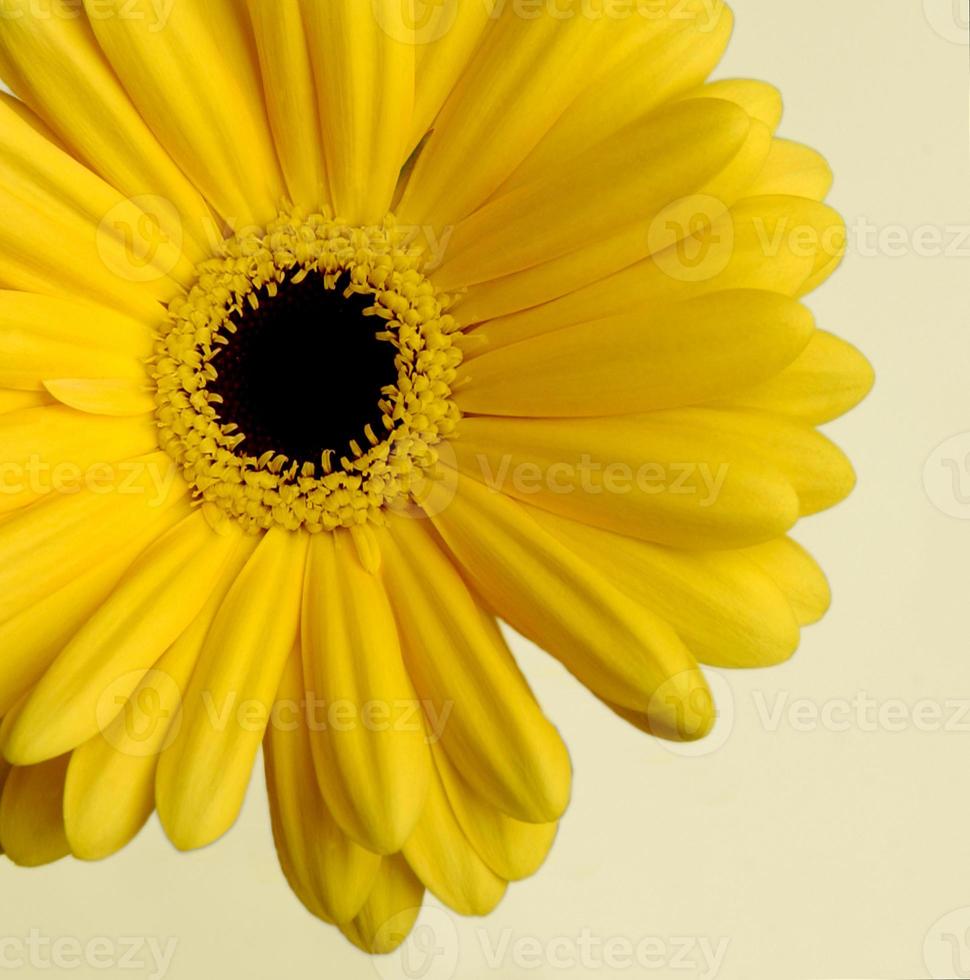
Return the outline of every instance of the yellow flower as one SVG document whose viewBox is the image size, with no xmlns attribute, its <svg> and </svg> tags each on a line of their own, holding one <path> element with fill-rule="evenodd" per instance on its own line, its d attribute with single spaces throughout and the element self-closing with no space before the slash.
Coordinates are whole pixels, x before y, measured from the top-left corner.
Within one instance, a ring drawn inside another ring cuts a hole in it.
<svg viewBox="0 0 970 980">
<path fill-rule="evenodd" d="M 715 0 L 445 0 L 249 0 L 0 1 L 0 73 L 17 95 L 0 103 L 0 624 L 3 773 L 0 844 L 20 864 L 109 856 L 131 840 L 154 810 L 177 848 L 206 846 L 234 824 L 262 743 L 277 851 L 288 880 L 305 905 L 367 951 L 389 951 L 412 926 L 425 888 L 459 913 L 484 914 L 544 860 L 570 793 L 570 760 L 503 641 L 496 617 L 546 649 L 623 719 L 661 738 L 699 738 L 715 716 L 699 664 L 760 667 L 785 660 L 830 599 L 823 573 L 787 534 L 798 519 L 841 501 L 854 482 L 848 461 L 815 427 L 852 408 L 872 384 L 865 359 L 816 324 L 801 299 L 832 273 L 844 249 L 843 223 L 823 202 L 831 174 L 816 152 L 774 136 L 782 111 L 777 91 L 760 81 L 706 81 L 729 39 L 731 14 Z"/>
</svg>

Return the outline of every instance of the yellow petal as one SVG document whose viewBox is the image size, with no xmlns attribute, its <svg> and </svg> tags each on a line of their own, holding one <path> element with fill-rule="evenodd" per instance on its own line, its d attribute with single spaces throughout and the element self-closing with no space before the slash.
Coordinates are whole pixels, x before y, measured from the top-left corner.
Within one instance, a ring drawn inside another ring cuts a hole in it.
<svg viewBox="0 0 970 980">
<path fill-rule="evenodd" d="M 244 13 L 233 0 L 208 0 L 203 4 L 177 2 L 166 6 L 164 21 L 159 16 L 159 5 L 151 0 L 84 0 L 92 28 L 103 51 L 139 113 L 181 169 L 233 228 L 267 221 L 276 214 L 284 188 L 264 107 L 262 91 Z"/>
<path fill-rule="evenodd" d="M 151 391 L 145 382 L 120 380 L 112 378 L 58 378 L 44 380 L 44 387 L 61 403 L 82 412 L 97 415 L 124 417 L 151 414 L 155 409 L 155 401 Z"/>
<path fill-rule="evenodd" d="M 337 825 L 321 795 L 317 785 L 310 742 L 301 652 L 297 646 L 288 661 L 280 688 L 273 722 L 267 730 L 265 746 L 265 766 L 275 842 L 283 868 L 294 890 L 310 911 L 327 921 L 346 923 L 359 914 L 373 886 L 381 864 L 381 857 L 362 848 L 349 839 Z"/>
<path fill-rule="evenodd" d="M 192 265 L 182 253 L 180 240 L 156 226 L 157 202 L 130 199 L 114 189 L 65 152 L 47 140 L 4 103 L 0 108 L 0 283 L 16 289 L 96 300 L 154 324 L 163 312 L 158 305 L 167 303 L 192 276 Z"/>
<path fill-rule="evenodd" d="M 457 3 L 429 4 L 421 3 L 412 11 L 413 23 L 408 23 L 409 4 L 403 3 L 398 6 L 398 17 L 387 25 L 389 29 L 402 32 L 401 37 L 412 37 L 415 44 L 415 97 L 409 147 L 415 147 L 424 138 L 443 104 L 468 66 L 491 19 L 487 3 Z M 381 10 L 389 15 L 395 13 L 394 7 L 386 6 Z"/>
<path fill-rule="evenodd" d="M 28 391 L 8 389 L 0 389 L 0 415 L 22 410 L 53 404 L 53 398 L 45 392 L 39 391 Z"/>
<path fill-rule="evenodd" d="M 119 586 L 77 634 L 43 676 L 26 703 L 5 747 L 8 760 L 22 766 L 50 759 L 83 743 L 109 723 L 119 712 L 144 675 L 199 614 L 238 538 L 244 533 L 237 526 L 224 536 L 215 534 L 200 511 L 196 511 L 147 549 L 127 572 Z"/>
<path fill-rule="evenodd" d="M 192 222 L 192 233 L 198 236 L 207 210 L 203 200 L 159 144 L 134 107 L 102 54 L 86 18 L 70 0 L 52 0 L 45 5 L 47 16 L 0 17 L 0 73 L 7 84 L 51 127 L 59 140 L 106 181 L 127 196 L 158 195 L 174 203 L 173 212 Z"/>
<path fill-rule="evenodd" d="M 783 662 L 793 654 L 799 642 L 798 625 L 782 589 L 749 558 L 747 551 L 685 551 L 661 547 L 538 511 L 534 513 L 537 521 L 603 574 L 611 577 L 621 589 L 668 623 L 700 662 L 721 667 L 761 667 Z"/>
<path fill-rule="evenodd" d="M 679 417 L 688 424 L 694 422 L 718 432 L 724 446 L 730 453 L 736 446 L 740 452 L 749 452 L 785 476 L 798 495 L 801 516 L 806 516 L 832 507 L 850 494 L 855 485 L 855 475 L 851 464 L 842 451 L 823 435 L 811 427 L 800 422 L 758 412 L 716 412 L 689 408 Z"/>
<path fill-rule="evenodd" d="M 832 186 L 832 172 L 824 158 L 815 151 L 803 145 L 786 140 L 777 139 L 772 142 L 771 149 L 761 172 L 747 192 L 751 195 L 790 195 L 803 197 L 818 201 L 823 201 Z"/>
<path fill-rule="evenodd" d="M 73 855 L 85 860 L 100 860 L 121 849 L 134 838 L 154 810 L 154 786 L 158 758 L 175 737 L 181 722 L 181 701 L 211 623 L 234 580 L 255 547 L 256 537 L 237 534 L 230 554 L 198 615 L 155 665 L 144 675 L 113 721 L 106 722 L 115 705 L 99 705 L 100 732 L 72 752 L 65 788 L 64 807 L 66 831 Z"/>
<path fill-rule="evenodd" d="M 44 6 L 46 16 L 3 16 L 0 20 L 0 76 L 44 121 L 76 156 L 126 196 L 152 195 L 167 199 L 174 207 L 159 214 L 179 216 L 191 227 L 191 234 L 200 241 L 208 211 L 202 199 L 151 133 L 108 64 L 94 36 L 87 18 L 73 0 L 49 0 Z M 170 235 L 181 229 L 167 228 Z"/>
<path fill-rule="evenodd" d="M 784 537 L 747 549 L 743 552 L 768 575 L 784 593 L 800 625 L 809 625 L 821 619 L 828 610 L 831 602 L 831 594 L 825 574 L 808 552 L 792 539 Z"/>
<path fill-rule="evenodd" d="M 150 452 L 157 447 L 157 431 L 151 418 L 116 418 L 88 416 L 63 405 L 53 405 L 0 415 L 0 457 L 4 461 L 0 473 L 0 512 L 14 510 L 53 493 L 78 493 L 93 480 L 102 484 L 112 479 L 112 473 L 124 462 Z"/>
<path fill-rule="evenodd" d="M 470 361 L 492 350 L 576 324 L 622 315 L 633 316 L 634 308 L 648 312 L 676 301 L 686 301 L 723 290 L 760 290 L 796 297 L 815 268 L 818 255 L 844 236 L 844 226 L 834 210 L 805 198 L 783 197 L 744 198 L 718 217 L 705 210 L 714 204 L 699 202 L 698 218 L 712 219 L 696 232 L 648 258 L 570 294 L 537 306 L 481 324 L 472 331 L 487 342 L 467 352 Z"/>
<path fill-rule="evenodd" d="M 36 867 L 56 861 L 70 853 L 65 834 L 62 811 L 63 789 L 69 756 L 65 756 L 33 766 L 13 767 L 6 778 L 0 803 L 0 841 L 4 852 L 17 866 Z"/>
<path fill-rule="evenodd" d="M 248 8 L 258 53 L 269 119 L 291 201 L 309 210 L 329 203 L 329 190 L 324 166 L 323 145 L 317 120 L 316 97 L 312 64 L 299 3 L 267 3 L 263 0 L 248 0 Z"/>
<path fill-rule="evenodd" d="M 0 385 L 42 391 L 44 378 L 116 378 L 134 381 L 146 379 L 145 361 L 152 353 L 153 334 L 150 326 L 100 305 L 37 294 L 0 290 Z"/>
<path fill-rule="evenodd" d="M 170 457 L 162 452 L 119 464 L 75 494 L 54 494 L 0 523 L 0 622 L 18 613 L 34 602 L 68 584 L 92 562 L 92 556 L 109 555 L 151 523 L 184 513 L 186 487 Z M 174 507 L 178 508 L 176 515 L 167 513 Z"/>
<path fill-rule="evenodd" d="M 473 276 L 474 284 L 455 307 L 464 322 L 476 322 L 528 308 L 575 291 L 657 253 L 681 250 L 692 235 L 701 234 L 743 196 L 763 164 L 771 143 L 770 130 L 731 103 L 713 99 L 694 99 L 670 106 L 607 143 L 608 158 L 632 154 L 631 170 L 622 168 L 604 187 L 598 161 L 602 151 L 595 147 L 576 160 L 576 165 L 587 163 L 586 174 L 576 174 L 577 186 L 560 187 L 557 206 L 563 214 L 601 200 L 610 205 L 604 212 L 589 216 L 591 233 L 579 237 L 576 224 L 564 240 L 577 242 L 573 249 L 560 252 L 558 245 L 549 246 L 545 254 L 534 252 L 530 266 L 487 283 L 470 267 L 460 277 Z M 649 165 L 635 158 L 644 133 L 653 130 L 654 142 L 674 140 L 676 146 L 653 149 Z M 705 115 L 721 117 L 714 130 L 703 126 L 700 135 L 689 126 Z M 498 211 L 500 203 L 537 189 L 535 182 L 488 205 Z M 453 272 L 445 268 L 434 271 L 434 279 L 445 283 Z M 641 184 L 647 174 L 653 175 L 646 188 Z M 449 256 L 458 247 L 449 239 Z M 623 187 L 636 197 L 623 196 Z"/>
<path fill-rule="evenodd" d="M 813 425 L 819 425 L 841 416 L 863 400 L 872 388 L 874 381 L 873 369 L 863 355 L 849 343 L 824 331 L 817 331 L 803 353 L 790 365 L 776 376 L 746 392 L 740 393 L 725 401 L 724 405 L 786 415 Z"/>
<path fill-rule="evenodd" d="M 677 1 L 667 5 L 676 8 L 663 17 L 656 3 L 653 7 L 654 16 L 642 18 L 643 23 L 622 26 L 622 30 L 639 39 L 629 56 L 621 60 L 610 70 L 589 83 L 502 187 L 503 192 L 543 176 L 589 147 L 597 145 L 658 108 L 666 102 L 699 86 L 720 60 L 731 34 L 733 15 L 724 4 L 685 4 Z"/>
<path fill-rule="evenodd" d="M 25 606 L 0 624 L 0 647 L 4 652 L 3 669 L 0 673 L 0 716 L 7 716 L 12 706 L 33 687 L 56 657 L 111 593 L 124 573 L 140 553 L 179 519 L 183 512 L 180 508 L 171 507 L 160 513 L 150 511 L 141 528 L 133 528 L 129 535 L 104 552 L 93 551 L 85 557 L 84 564 L 64 586 L 47 592 L 39 582 L 36 595 L 25 597 Z M 74 542 L 66 542 L 65 549 L 74 550 Z"/>
<path fill-rule="evenodd" d="M 266 727 L 285 663 L 296 637 L 307 535 L 274 529 L 266 533 L 229 592 L 208 633 L 184 702 L 182 726 L 175 740 L 160 759 L 156 780 L 156 804 L 164 829 L 174 844 L 183 850 L 204 846 L 224 834 L 236 819 L 250 780 L 253 763 Z"/>
<path fill-rule="evenodd" d="M 652 218 L 672 202 L 699 189 L 737 154 L 748 136 L 751 121 L 738 107 L 724 101 L 701 99 L 675 104 L 526 185 L 494 199 L 454 229 L 444 264 L 435 272 L 435 280 L 445 291 L 497 279 L 559 258 L 632 225 L 639 225 L 643 235 Z"/>
<path fill-rule="evenodd" d="M 499 877 L 509 881 L 519 880 L 534 874 L 546 858 L 556 836 L 559 823 L 527 823 L 514 819 L 487 803 L 471 789 L 444 752 L 437 752 L 436 757 L 438 771 L 456 819 L 464 834 L 488 867 Z"/>
<path fill-rule="evenodd" d="M 687 405 L 715 399 L 768 379 L 790 364 L 803 351 L 815 328 L 810 311 L 794 301 L 773 293 L 734 289 L 659 308 L 632 308 L 625 313 L 567 327 L 482 354 L 458 371 L 456 402 L 464 412 L 508 416 L 603 416 Z"/>
<path fill-rule="evenodd" d="M 684 98 L 713 98 L 731 102 L 739 106 L 753 119 L 757 119 L 773 131 L 777 128 L 782 118 L 783 108 L 781 93 L 773 86 L 765 82 L 751 79 L 721 79 L 702 86 L 686 94 Z"/>
<path fill-rule="evenodd" d="M 401 22 L 402 0 L 374 0 L 363 5 L 356 0 L 328 0 L 327 4 L 305 0 L 302 7 L 317 84 L 318 103 L 332 202 L 338 217 L 355 225 L 380 221 L 391 205 L 400 170 L 408 157 L 414 98 L 414 36 L 401 25 L 403 37 L 383 25 Z"/>
<path fill-rule="evenodd" d="M 441 481 L 431 485 L 423 502 L 443 539 L 484 601 L 506 622 L 554 656 L 598 697 L 643 712 L 651 711 L 656 734 L 683 738 L 685 716 L 691 723 L 689 731 L 696 738 L 705 732 L 704 720 L 691 717 L 691 703 L 697 689 L 706 690 L 693 658 L 669 626 L 620 591 L 613 583 L 541 527 L 524 506 L 461 475 L 454 496 Z M 669 688 L 670 700 L 653 701 L 653 693 L 663 685 Z"/>
<path fill-rule="evenodd" d="M 485 915 L 492 911 L 504 895 L 507 883 L 487 866 L 464 834 L 451 807 L 436 769 L 431 780 L 424 810 L 418 823 L 402 851 L 412 869 L 428 890 L 447 906 L 462 915 Z"/>
<path fill-rule="evenodd" d="M 385 578 L 401 631 L 408 670 L 420 698 L 435 712 L 427 715 L 430 730 L 472 785 L 494 806 L 521 819 L 538 823 L 556 820 L 568 805 L 571 777 L 569 757 L 561 738 L 542 712 L 491 617 L 483 612 L 443 550 L 417 522 L 404 519 L 394 522 L 382 542 Z M 501 704 L 501 725 L 496 716 L 497 706 Z"/>
<path fill-rule="evenodd" d="M 380 580 L 362 567 L 348 532 L 312 536 L 304 594 L 302 637 L 306 692 L 318 700 L 325 722 L 310 733 L 318 781 L 325 801 L 343 830 L 363 847 L 386 854 L 399 850 L 413 829 L 424 805 L 431 765 L 419 703 L 403 663 L 399 638 L 388 598 Z"/>
<path fill-rule="evenodd" d="M 460 469 L 488 487 L 487 496 L 504 493 L 547 510 L 626 535 L 678 547 L 711 549 L 755 544 L 787 532 L 799 515 L 799 501 L 788 473 L 746 442 L 724 440 L 718 427 L 722 414 L 686 409 L 599 419 L 575 419 L 567 427 L 555 419 L 506 419 L 467 416 L 462 422 L 460 438 L 451 443 Z"/>
<path fill-rule="evenodd" d="M 341 931 L 348 939 L 365 952 L 378 955 L 393 952 L 409 934 L 421 910 L 424 888 L 402 856 L 398 854 L 383 859 L 372 889 L 363 907 L 353 921 L 340 926 Z"/>
</svg>

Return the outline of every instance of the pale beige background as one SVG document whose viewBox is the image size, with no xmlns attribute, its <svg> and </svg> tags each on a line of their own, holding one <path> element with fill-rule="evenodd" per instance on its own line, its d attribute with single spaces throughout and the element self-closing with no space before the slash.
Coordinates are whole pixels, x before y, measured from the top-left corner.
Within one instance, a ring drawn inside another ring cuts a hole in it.
<svg viewBox="0 0 970 980">
<path fill-rule="evenodd" d="M 839 275 L 810 301 L 822 324 L 859 344 L 877 366 L 878 386 L 866 405 L 830 430 L 857 463 L 860 487 L 847 504 L 802 526 L 801 536 L 827 567 L 837 599 L 828 619 L 809 631 L 798 657 L 781 669 L 725 675 L 715 683 L 726 714 L 703 755 L 682 758 L 621 724 L 554 663 L 524 642 L 515 643 L 526 670 L 571 747 L 575 768 L 574 801 L 548 864 L 536 879 L 513 887 L 503 905 L 485 920 L 458 920 L 426 910 L 412 959 L 371 962 L 303 911 L 277 871 L 262 783 L 255 783 L 239 824 L 226 839 L 189 857 L 175 854 L 154 822 L 125 853 L 97 866 L 68 861 L 34 872 L 2 865 L 0 936 L 153 937 L 178 939 L 168 978 L 450 978 L 614 976 L 725 980 L 957 976 L 941 957 L 962 943 L 968 977 L 970 964 L 970 907 L 970 719 L 955 702 L 970 704 L 970 508 L 947 481 L 948 467 L 966 464 L 970 435 L 945 447 L 923 468 L 935 446 L 970 427 L 970 241 L 959 243 L 956 229 L 970 228 L 967 182 L 967 58 L 956 0 L 734 0 L 737 32 L 720 74 L 769 78 L 786 94 L 784 133 L 824 149 L 838 175 L 833 200 L 850 222 L 852 254 Z M 652 938 L 655 968 L 623 964 L 623 944 Z M 929 699 L 958 731 L 942 732 L 929 707 L 917 719 L 904 707 Z M 707 970 L 701 950 L 728 941 L 719 969 Z M 944 233 L 955 256 L 917 232 L 926 226 Z M 877 704 L 862 718 L 847 704 L 861 695 Z M 70 976 L 103 976 L 105 971 L 77 967 Z M 149 976 L 151 970 L 117 970 L 122 976 Z M 601 944 L 612 938 L 612 966 Z M 828 722 L 810 717 L 826 705 Z"/>
</svg>

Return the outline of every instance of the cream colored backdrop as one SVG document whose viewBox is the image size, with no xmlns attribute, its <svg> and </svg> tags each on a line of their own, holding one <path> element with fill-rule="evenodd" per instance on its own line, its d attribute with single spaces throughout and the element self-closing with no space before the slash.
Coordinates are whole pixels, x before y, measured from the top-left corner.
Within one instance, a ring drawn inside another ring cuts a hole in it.
<svg viewBox="0 0 970 980">
<path fill-rule="evenodd" d="M 574 800 L 547 866 L 535 879 L 513 887 L 504 903 L 486 920 L 461 920 L 429 908 L 404 955 L 373 963 L 304 912 L 277 870 L 262 783 L 255 783 L 241 819 L 229 837 L 200 853 L 177 855 L 154 823 L 121 855 L 93 867 L 69 860 L 34 872 L 3 865 L 0 878 L 0 974 L 21 955 L 24 975 L 196 978 L 411 978 L 644 977 L 719 980 L 970 977 L 970 434 L 970 375 L 970 198 L 968 194 L 966 17 L 962 0 L 733 0 L 738 28 L 720 73 L 769 79 L 783 90 L 787 107 L 782 133 L 825 151 L 838 177 L 832 201 L 848 219 L 851 253 L 841 272 L 809 301 L 822 323 L 862 347 L 877 368 L 877 389 L 862 408 L 830 429 L 858 466 L 859 487 L 848 503 L 803 525 L 800 536 L 829 571 L 836 603 L 790 664 L 768 671 L 718 675 L 714 680 L 723 715 L 708 743 L 679 754 L 623 726 L 553 662 L 519 639 L 516 649 L 546 708 L 571 746 L 575 768 Z M 43 965 L 57 937 L 103 938 L 116 967 Z M 166 967 L 154 971 L 147 938 L 175 952 Z M 127 956 L 144 967 L 125 969 L 119 953 L 130 938 L 142 944 Z"/>
</svg>

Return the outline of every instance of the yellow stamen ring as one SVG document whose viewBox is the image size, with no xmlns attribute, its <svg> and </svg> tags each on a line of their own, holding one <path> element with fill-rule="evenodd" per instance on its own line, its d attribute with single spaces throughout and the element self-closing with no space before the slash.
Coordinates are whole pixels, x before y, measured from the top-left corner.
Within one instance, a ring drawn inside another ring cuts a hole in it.
<svg viewBox="0 0 970 980">
<path fill-rule="evenodd" d="M 223 240 L 215 256 L 199 264 L 194 286 L 170 304 L 168 321 L 157 338 L 151 370 L 155 381 L 159 444 L 175 459 L 190 484 L 209 515 L 228 515 L 253 533 L 275 526 L 316 532 L 383 522 L 385 508 L 407 496 L 415 482 L 432 475 L 438 458 L 436 444 L 453 434 L 461 415 L 451 396 L 451 388 L 462 354 L 457 340 L 458 322 L 447 312 L 453 299 L 438 292 L 421 271 L 421 254 L 407 246 L 405 236 L 389 215 L 380 226 L 353 229 L 319 213 L 305 215 L 294 211 L 282 214 L 266 227 Z M 238 318 L 257 306 L 260 290 L 273 297 L 281 282 L 299 283 L 311 274 L 322 274 L 326 288 L 374 298 L 366 313 L 385 320 L 378 336 L 395 347 L 396 383 L 383 388 L 379 407 L 383 433 L 368 424 L 344 456 L 326 449 L 318 462 L 296 461 L 276 452 L 263 452 L 258 458 L 245 452 L 245 435 L 219 416 L 219 397 L 211 389 L 217 378 L 218 350 L 231 343 Z"/>
</svg>

